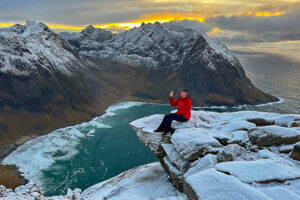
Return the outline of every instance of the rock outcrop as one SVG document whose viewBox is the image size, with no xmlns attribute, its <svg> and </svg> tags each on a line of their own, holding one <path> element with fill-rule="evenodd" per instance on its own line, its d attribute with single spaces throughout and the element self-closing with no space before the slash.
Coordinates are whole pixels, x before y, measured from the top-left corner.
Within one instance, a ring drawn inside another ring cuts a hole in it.
<svg viewBox="0 0 300 200">
<path fill-rule="evenodd" d="M 300 115 L 294 115 L 258 112 L 252 111 L 245 111 L 229 113 L 219 113 L 199 111 L 192 111 L 192 118 L 187 122 L 173 122 L 173 127 L 177 129 L 173 135 L 162 136 L 161 133 L 152 132 L 161 122 L 163 115 L 153 115 L 133 121 L 129 124 L 136 132 L 140 140 L 154 152 L 162 166 L 169 175 L 174 186 L 180 191 L 186 194 L 188 199 L 279 199 L 287 198 L 295 200 L 300 198 L 300 171 L 299 152 L 300 128 L 291 126 L 300 116 Z"/>
</svg>

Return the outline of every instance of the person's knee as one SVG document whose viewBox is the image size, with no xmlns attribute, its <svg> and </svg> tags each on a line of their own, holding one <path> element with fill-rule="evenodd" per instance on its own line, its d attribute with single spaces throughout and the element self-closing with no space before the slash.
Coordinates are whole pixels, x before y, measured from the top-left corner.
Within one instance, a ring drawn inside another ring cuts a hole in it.
<svg viewBox="0 0 300 200">
<path fill-rule="evenodd" d="M 171 116 L 171 114 L 165 114 L 164 118 L 165 117 L 166 118 L 170 118 Z"/>
</svg>

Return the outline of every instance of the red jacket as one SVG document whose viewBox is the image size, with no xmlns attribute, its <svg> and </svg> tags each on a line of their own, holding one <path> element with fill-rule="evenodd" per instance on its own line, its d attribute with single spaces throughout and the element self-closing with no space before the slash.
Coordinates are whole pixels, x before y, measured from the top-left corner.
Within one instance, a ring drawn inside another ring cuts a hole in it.
<svg viewBox="0 0 300 200">
<path fill-rule="evenodd" d="M 174 101 L 173 97 L 169 97 L 170 105 L 174 107 L 175 107 L 177 106 L 177 110 L 176 114 L 178 114 L 182 115 L 187 119 L 189 120 L 191 116 L 191 111 L 192 103 L 190 98 L 189 97 L 185 97 L 185 98 L 180 97 L 176 100 Z"/>
</svg>

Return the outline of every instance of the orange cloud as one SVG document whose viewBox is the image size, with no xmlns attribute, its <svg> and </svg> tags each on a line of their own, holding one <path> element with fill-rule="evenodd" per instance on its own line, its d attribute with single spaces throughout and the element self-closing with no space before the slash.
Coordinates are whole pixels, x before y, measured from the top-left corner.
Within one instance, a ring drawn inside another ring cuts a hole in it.
<svg viewBox="0 0 300 200">
<path fill-rule="evenodd" d="M 259 12 L 255 12 L 254 15 L 257 16 L 262 17 L 266 17 L 277 16 L 285 14 L 286 13 L 282 11 L 272 12 L 258 11 Z"/>
<path fill-rule="evenodd" d="M 216 27 L 214 28 L 206 34 L 211 35 L 217 33 L 221 31 L 218 27 Z"/>
<path fill-rule="evenodd" d="M 245 16 L 262 17 L 266 17 L 277 16 L 282 15 L 287 13 L 283 11 L 277 11 L 273 12 L 267 11 L 248 11 L 244 12 L 240 12 L 232 13 L 224 16 L 230 17 L 231 16 Z"/>
<path fill-rule="evenodd" d="M 15 24 L 16 23 L 0 23 L 0 27 L 9 27 Z"/>
<path fill-rule="evenodd" d="M 147 23 L 153 23 L 157 21 L 162 23 L 165 22 L 169 22 L 175 20 L 185 20 L 183 19 L 192 20 L 196 20 L 200 22 L 201 22 L 205 21 L 203 16 L 189 14 L 173 13 L 149 13 L 151 14 L 146 14 L 142 15 L 137 19 L 125 22 L 114 23 L 102 24 L 97 24 L 93 26 L 95 27 L 105 29 L 118 29 L 127 30 L 134 27 L 140 26 L 142 22 Z"/>
</svg>

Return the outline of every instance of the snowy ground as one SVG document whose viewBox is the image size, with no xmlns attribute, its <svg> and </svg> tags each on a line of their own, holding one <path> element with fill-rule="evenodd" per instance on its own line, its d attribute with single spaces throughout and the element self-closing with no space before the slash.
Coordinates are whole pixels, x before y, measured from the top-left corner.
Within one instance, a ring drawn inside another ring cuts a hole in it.
<svg viewBox="0 0 300 200">
<path fill-rule="evenodd" d="M 135 129 L 140 140 L 146 144 L 156 155 L 161 164 L 169 175 L 177 189 L 185 193 L 189 199 L 296 199 L 300 199 L 300 166 L 299 155 L 300 125 L 300 115 L 247 111 L 229 113 L 222 113 L 199 111 L 192 111 L 192 118 L 187 122 L 173 122 L 172 126 L 177 129 L 173 135 L 164 136 L 153 131 L 161 122 L 163 115 L 154 115 L 133 121 L 129 124 Z"/>
</svg>

